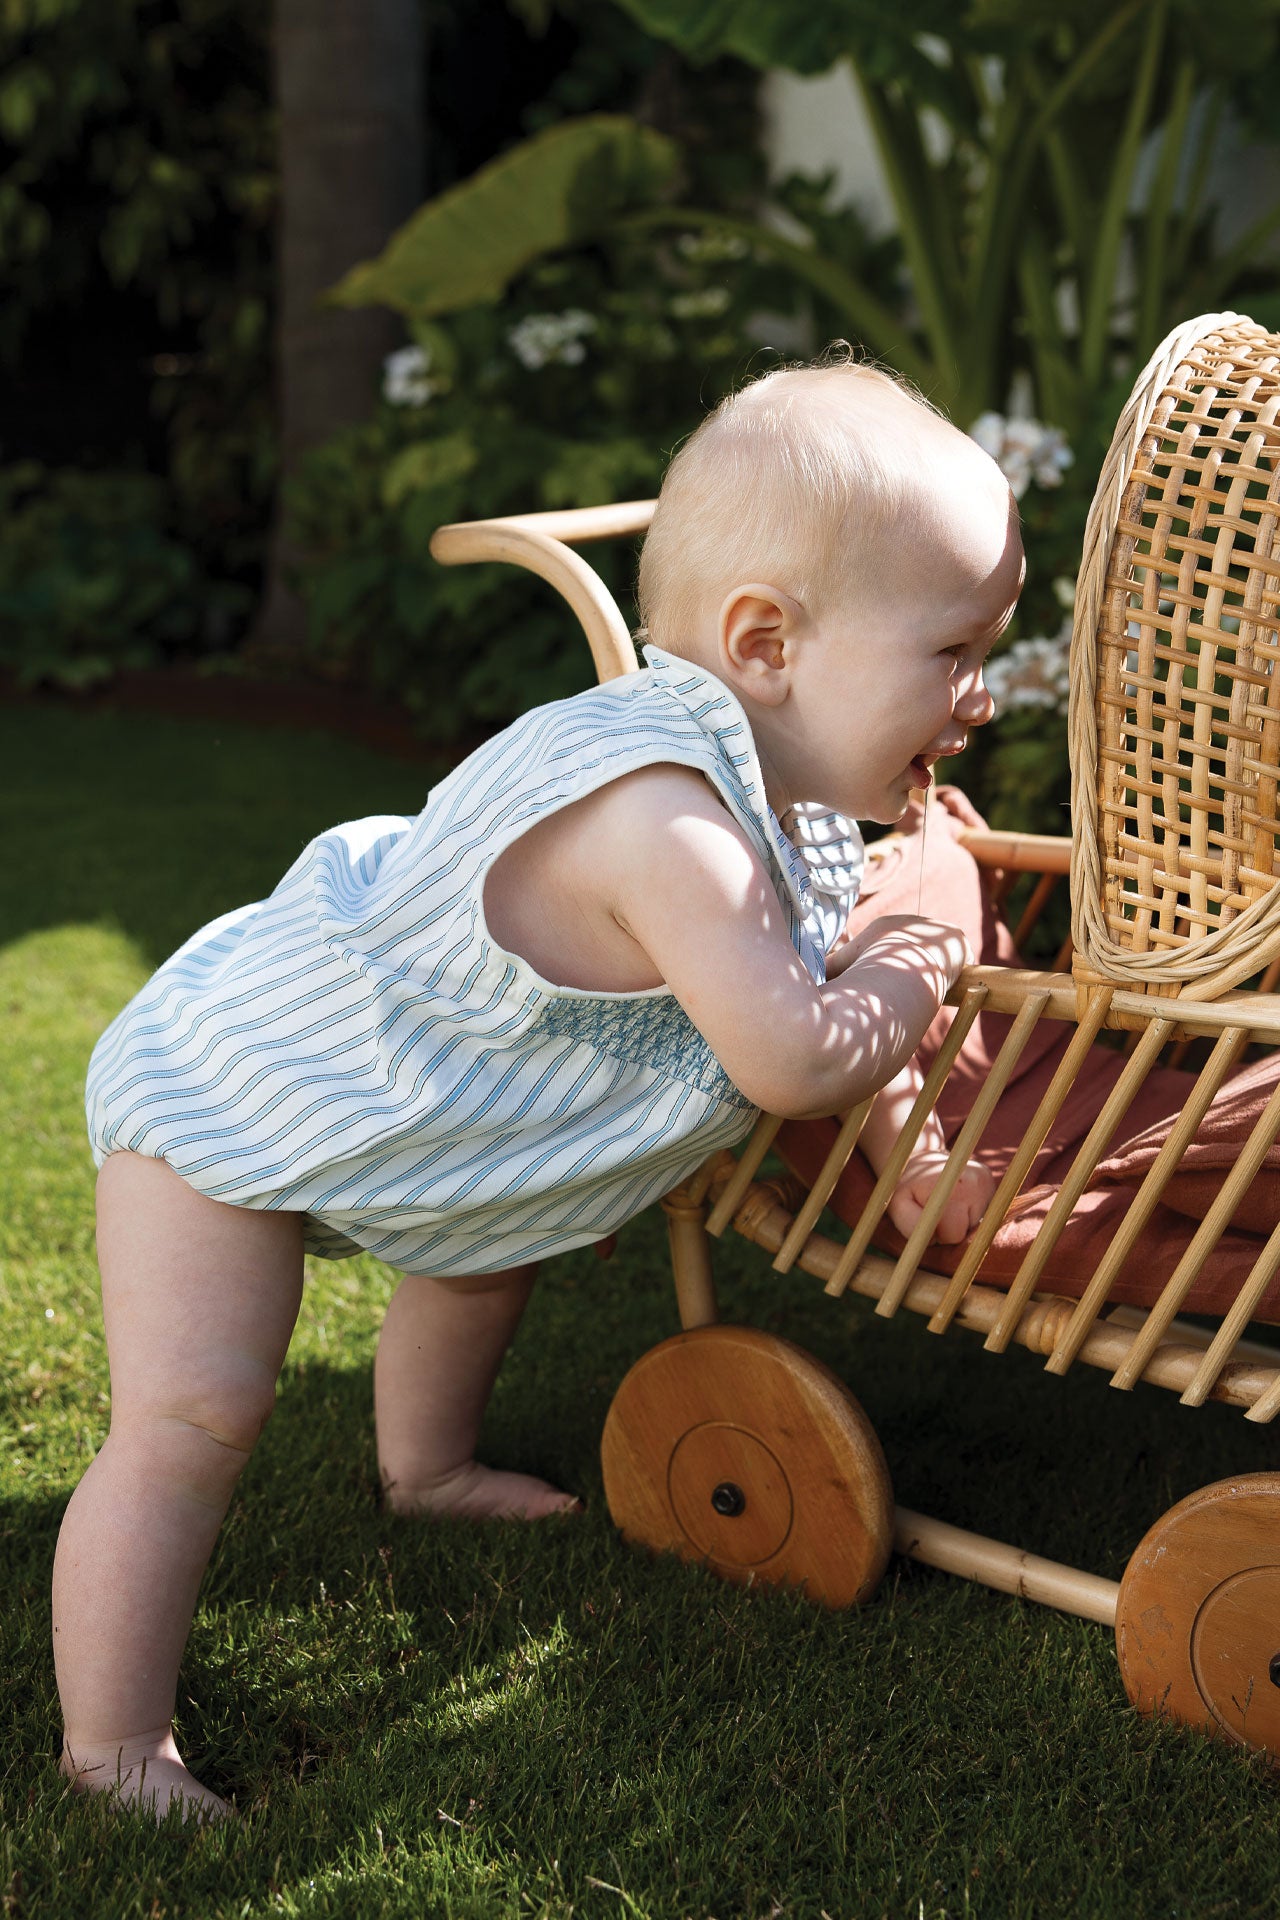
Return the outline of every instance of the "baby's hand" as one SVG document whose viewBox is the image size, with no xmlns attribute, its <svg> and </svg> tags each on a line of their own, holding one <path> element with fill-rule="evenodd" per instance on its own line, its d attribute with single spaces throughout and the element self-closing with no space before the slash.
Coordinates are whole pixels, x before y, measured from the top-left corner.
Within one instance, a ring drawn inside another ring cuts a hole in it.
<svg viewBox="0 0 1280 1920">
<path fill-rule="evenodd" d="M 935 1242 L 954 1245 L 966 1238 L 978 1225 L 995 1191 L 995 1182 L 987 1167 L 971 1159 L 962 1170 L 944 1206 L 933 1236 Z M 908 1161 L 888 1206 L 889 1219 L 904 1237 L 909 1237 L 919 1220 L 930 1195 L 937 1184 L 947 1159 L 945 1151 L 917 1151 Z"/>
</svg>

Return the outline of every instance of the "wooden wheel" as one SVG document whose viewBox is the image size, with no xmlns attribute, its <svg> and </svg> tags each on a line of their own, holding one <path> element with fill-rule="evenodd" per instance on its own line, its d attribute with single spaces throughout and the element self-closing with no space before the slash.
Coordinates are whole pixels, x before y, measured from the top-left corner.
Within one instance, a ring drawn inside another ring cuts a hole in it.
<svg viewBox="0 0 1280 1920">
<path fill-rule="evenodd" d="M 750 1328 L 715 1325 L 679 1334 L 647 1352 L 625 1377 L 609 1410 L 602 1441 L 603 1481 L 611 1515 L 626 1539 L 700 1563 L 733 1582 L 802 1586 L 808 1598 L 834 1609 L 869 1599 L 885 1569 L 893 1536 L 893 1503 L 888 1471 L 876 1435 L 859 1404 L 831 1371 L 792 1343 Z"/>
<path fill-rule="evenodd" d="M 1143 1711 L 1161 1713 L 1272 1754 L 1280 1753 L 1280 1473 L 1258 1473 L 1213 1484 L 1188 1496 L 1156 1522 L 1132 1557 L 1121 1583 L 1117 1615 L 1117 1646 L 1122 1675 L 1131 1701 Z"/>
</svg>

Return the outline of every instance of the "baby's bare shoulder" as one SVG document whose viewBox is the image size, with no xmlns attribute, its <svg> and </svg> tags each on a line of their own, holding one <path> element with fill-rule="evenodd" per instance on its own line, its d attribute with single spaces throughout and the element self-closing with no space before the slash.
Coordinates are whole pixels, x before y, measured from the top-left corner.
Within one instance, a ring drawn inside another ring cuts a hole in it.
<svg viewBox="0 0 1280 1920">
<path fill-rule="evenodd" d="M 678 807 L 709 816 L 727 816 L 727 810 L 708 780 L 698 768 L 674 762 L 662 761 L 645 765 L 611 780 L 593 796 L 604 808 L 616 808 L 630 813 L 652 812 L 660 817 Z"/>
<path fill-rule="evenodd" d="M 747 867 L 755 858 L 744 836 L 698 771 L 665 762 L 623 775 L 536 823 L 496 857 L 485 882 L 485 909 L 490 932 L 504 949 L 521 955 L 550 980 L 594 990 L 635 991 L 661 984 L 662 976 L 630 929 L 653 913 L 689 913 L 691 901 L 706 899 L 708 873 L 735 861 Z"/>
<path fill-rule="evenodd" d="M 721 843 L 750 851 L 751 842 L 707 779 L 695 768 L 665 762 L 644 766 L 613 781 L 592 796 L 590 822 L 593 835 L 607 835 L 629 866 L 635 859 L 661 858 L 666 850 L 687 856 L 693 849 L 713 847 Z"/>
</svg>

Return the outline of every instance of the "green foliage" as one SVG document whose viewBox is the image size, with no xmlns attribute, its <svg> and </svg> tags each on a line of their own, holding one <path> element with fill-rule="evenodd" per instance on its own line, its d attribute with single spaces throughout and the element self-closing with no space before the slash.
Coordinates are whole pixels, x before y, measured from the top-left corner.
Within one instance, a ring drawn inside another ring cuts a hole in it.
<svg viewBox="0 0 1280 1920">
<path fill-rule="evenodd" d="M 149 665 L 174 650 L 217 638 L 218 624 L 244 612 L 248 595 L 234 586 L 203 581 L 191 551 L 168 531 L 166 491 L 157 478 L 132 472 L 87 474 L 76 471 L 47 471 L 36 463 L 23 463 L 0 472 L 0 666 L 12 672 L 20 685 L 50 683 L 76 690 L 107 678 L 121 667 Z"/>
<path fill-rule="evenodd" d="M 1052 834 L 1069 834 L 1070 773 L 1066 709 L 1072 607 L 1085 521 L 1110 430 L 1110 422 L 1101 444 L 1082 436 L 1065 476 L 1054 486 L 1032 479 L 1018 501 L 1027 558 L 1026 584 L 1012 624 L 992 655 L 986 678 L 997 703 L 994 721 L 972 735 L 965 753 L 946 763 L 939 777 L 962 787 L 993 826 Z M 1015 671 L 1009 669 L 1030 651 L 1039 651 L 1040 659 Z"/>
<path fill-rule="evenodd" d="M 372 422 L 341 435 L 311 456 L 288 493 L 291 541 L 301 555 L 297 579 L 309 606 L 313 665 L 331 677 L 395 699 L 415 711 L 426 734 L 444 740 L 504 722 L 525 707 L 589 684 L 590 659 L 572 616 L 548 587 L 506 567 L 441 568 L 426 551 L 433 530 L 447 521 L 643 497 L 655 491 L 671 450 L 746 369 L 750 357 L 748 315 L 778 301 L 771 274 L 731 231 L 711 228 L 660 239 L 640 234 L 554 258 L 515 278 L 504 303 L 471 306 L 448 321 L 416 321 L 417 352 L 389 363 L 387 393 Z M 629 553 L 594 547 L 591 557 L 627 608 L 633 560 Z M 886 255 L 863 243 L 882 271 L 893 271 Z"/>
<path fill-rule="evenodd" d="M 594 238 L 622 212 L 665 192 L 672 184 L 677 157 L 670 141 L 620 116 L 594 116 L 552 127 L 516 148 L 419 210 L 396 234 L 378 260 L 355 267 L 331 293 L 332 303 L 350 308 L 382 303 L 410 316 L 426 318 L 501 297 L 517 274 L 535 260 Z"/>
<path fill-rule="evenodd" d="M 551 177 L 534 142 L 505 156 L 501 183 L 506 203 L 518 207 L 525 181 L 539 208 L 531 232 L 557 235 L 556 247 L 703 227 L 774 263 L 812 322 L 812 339 L 851 336 L 914 381 L 966 428 L 1020 389 L 1023 406 L 1070 437 L 1076 468 L 1065 489 L 1034 488 L 1027 501 L 1028 596 L 1008 644 L 1041 647 L 1047 682 L 1022 688 L 996 729 L 968 753 L 963 771 L 980 802 L 1003 824 L 1060 828 L 1067 778 L 1058 705 L 1065 634 L 1061 588 L 1074 577 L 1092 481 L 1135 370 L 1177 319 L 1234 303 L 1270 321 L 1280 315 L 1276 269 L 1258 264 L 1259 247 L 1280 228 L 1279 204 L 1231 246 L 1218 246 L 1206 187 L 1226 107 L 1274 126 L 1274 105 L 1255 80 L 1280 48 L 1280 0 L 1228 0 L 1228 32 L 1205 36 L 1201 10 L 1186 0 L 965 0 L 886 10 L 868 0 L 816 0 L 800 14 L 781 0 L 617 0 L 630 17 L 694 62 L 734 56 L 760 67 L 815 73 L 850 59 L 895 204 L 901 255 L 877 258 L 854 223 L 830 216 L 821 191 L 791 187 L 788 232 L 748 214 L 706 209 L 655 185 L 648 206 L 626 213 L 577 191 L 592 167 L 587 144 L 580 169 Z M 433 260 L 429 307 L 390 251 L 364 272 L 366 285 L 411 314 L 455 312 L 473 293 L 467 249 Z M 497 288 L 531 261 L 530 228 L 496 222 L 486 233 L 485 270 Z M 443 204 L 420 215 L 426 228 Z"/>
<path fill-rule="evenodd" d="M 153 404 L 163 435 L 139 421 L 135 443 L 167 438 L 172 523 L 200 571 L 246 576 L 259 558 L 276 464 L 270 400 L 270 301 L 276 168 L 268 73 L 268 12 L 252 0 L 9 0 L 0 11 L 0 269 L 8 292 L 0 317 L 0 363 L 15 368 L 48 322 L 80 313 L 85 328 L 99 327 L 113 306 L 133 317 L 137 361 L 151 372 Z M 134 457 L 134 445 L 105 450 L 113 463 Z M 74 368 L 67 389 L 78 393 Z"/>
<path fill-rule="evenodd" d="M 1117 366 L 1138 367 L 1175 320 L 1242 299 L 1246 289 L 1273 298 L 1276 275 L 1256 270 L 1258 246 L 1280 226 L 1280 206 L 1271 209 L 1231 248 L 1214 250 L 1204 196 L 1206 175 L 1228 99 L 1251 108 L 1254 76 L 1280 49 L 1280 0 L 1231 0 L 1237 33 L 1204 33 L 1203 10 L 1189 0 L 1034 0 L 970 0 L 885 10 L 865 0 L 815 0 L 800 22 L 785 0 L 753 0 L 747 7 L 701 0 L 617 0 L 632 16 L 694 60 L 733 52 L 759 65 L 811 73 L 849 57 L 894 201 L 916 312 L 913 323 L 868 308 L 852 287 L 842 293 L 850 322 L 869 346 L 916 379 L 962 422 L 1003 403 L 1013 369 L 1030 369 L 1042 415 L 1074 433 L 1091 424 L 1101 389 Z M 790 269 L 816 281 L 828 264 L 815 248 L 809 259 L 778 255 Z M 1138 285 L 1136 303 L 1121 291 L 1120 265 L 1128 253 Z"/>
<path fill-rule="evenodd" d="M 732 56 L 694 67 L 621 10 L 587 0 L 507 0 L 516 13 L 555 15 L 577 35 L 577 46 L 565 69 L 522 117 L 521 130 L 528 135 L 583 113 L 612 112 L 634 113 L 638 119 L 676 141 L 684 156 L 687 193 L 703 205 L 752 206 L 763 189 L 766 168 L 760 146 L 756 72 Z"/>
<path fill-rule="evenodd" d="M 1275 277 L 1256 270 L 1257 246 L 1280 225 L 1280 206 L 1268 210 L 1236 244 L 1215 252 L 1204 194 L 1223 107 L 1280 42 L 1280 0 L 1260 0 L 1249 15 L 1249 59 L 1214 39 L 1207 53 L 1199 11 L 1179 0 L 1128 0 L 1106 9 L 1093 0 L 1013 7 L 1004 0 L 886 10 L 863 0 L 819 0 L 800 17 L 784 0 L 754 0 L 747 7 L 712 0 L 618 0 L 640 23 L 694 61 L 728 55 L 811 73 L 849 56 L 894 201 L 913 302 L 905 313 L 828 255 L 815 234 L 785 239 L 769 224 L 743 218 L 736 230 L 842 315 L 842 325 L 964 421 L 1003 401 L 1014 370 L 1030 370 L 1043 413 L 1074 433 L 1087 425 L 1114 366 L 1139 364 L 1175 319 L 1252 291 L 1272 299 Z M 539 241 L 557 248 L 602 238 L 618 224 L 616 198 L 580 192 L 591 173 L 590 144 L 579 167 L 552 173 L 536 140 L 504 157 L 502 204 L 518 207 L 524 182 L 537 212 L 531 224 L 485 233 L 484 273 L 492 290 L 528 264 Z M 420 288 L 391 251 L 360 274 L 363 287 L 412 311 L 446 314 L 475 298 L 474 240 L 454 257 L 432 254 L 429 288 Z M 724 217 L 671 199 L 660 179 L 633 223 L 667 227 Z M 1128 256 L 1136 267 L 1138 298 L 1122 295 L 1120 266 Z M 447 199 L 418 217 L 437 226 L 455 211 Z M 568 153 L 572 129 L 562 126 L 557 137 Z"/>
<path fill-rule="evenodd" d="M 923 35 L 945 38 L 968 26 L 963 5 L 957 7 L 948 0 L 912 0 L 912 5 L 892 10 L 872 0 L 811 0 L 800 13 L 772 0 L 618 0 L 649 33 L 675 44 L 689 60 L 704 61 L 730 53 L 762 69 L 780 68 L 803 74 L 823 73 L 838 60 L 852 53 L 877 80 L 893 75 L 910 81 L 925 97 L 940 105 L 947 88 L 946 74 L 919 44 Z"/>
<path fill-rule="evenodd" d="M 166 482 L 165 539 L 190 549 L 190 577 L 254 581 L 260 571 L 277 464 L 271 370 L 274 227 L 278 186 L 269 65 L 270 9 L 253 0 L 3 0 L 0 4 L 0 261 L 8 296 L 0 315 L 0 390 L 52 334 L 120 339 L 127 385 L 137 393 L 136 421 L 124 402 L 100 400 L 92 369 L 73 357 L 62 390 L 56 365 L 45 375 L 67 417 L 84 402 L 86 465 L 162 468 Z M 582 0 L 546 0 L 530 23 L 538 31 L 554 19 L 567 64 L 521 120 L 530 132 L 553 128 L 568 115 L 639 110 L 650 125 L 638 136 L 627 126 L 612 143 L 643 158 L 663 151 L 659 129 L 675 125 L 689 147 L 698 192 L 712 204 L 758 177 L 762 164 L 752 147 L 754 78 L 729 61 L 697 74 L 620 12 Z M 465 0 L 425 0 L 432 51 L 432 102 L 446 99 L 454 43 L 467 63 L 475 61 L 475 9 Z M 53 465 L 76 455 L 44 450 L 38 419 L 26 428 L 0 419 L 0 459 L 30 452 Z M 428 126 L 433 179 L 451 181 L 458 169 Z M 90 649 L 100 664 L 122 656 L 114 643 Z M 150 552 L 155 537 L 140 528 L 139 543 Z M 218 612 L 224 645 L 236 637 Z"/>
<path fill-rule="evenodd" d="M 549 503 L 541 489 L 544 471 L 566 448 L 559 435 L 522 419 L 510 400 L 495 396 L 485 409 L 437 404 L 439 440 L 405 438 L 418 428 L 386 408 L 368 425 L 350 429 L 307 458 L 287 493 L 291 538 L 301 553 L 297 582 L 309 607 L 311 666 L 324 676 L 392 700 L 417 715 L 425 733 L 439 740 L 504 722 L 521 708 L 574 691 L 591 677 L 585 644 L 575 644 L 571 617 L 552 593 L 503 568 L 441 569 L 426 550 L 433 530 L 448 521 Z M 642 476 L 626 475 L 611 443 L 598 449 L 627 492 L 644 491 L 654 483 L 658 462 L 648 453 Z"/>
<path fill-rule="evenodd" d="M 271 126 L 266 112 L 266 22 L 260 9 L 242 0 L 10 0 L 0 13 L 0 264 L 22 270 L 0 324 L 0 343 L 11 356 L 43 308 L 93 285 L 103 262 L 116 286 L 139 285 L 154 295 L 163 319 L 210 311 L 219 265 L 200 246 L 219 215 L 233 215 L 244 248 L 260 243 L 275 201 Z M 80 220 L 51 217 L 67 210 L 74 194 Z"/>
</svg>

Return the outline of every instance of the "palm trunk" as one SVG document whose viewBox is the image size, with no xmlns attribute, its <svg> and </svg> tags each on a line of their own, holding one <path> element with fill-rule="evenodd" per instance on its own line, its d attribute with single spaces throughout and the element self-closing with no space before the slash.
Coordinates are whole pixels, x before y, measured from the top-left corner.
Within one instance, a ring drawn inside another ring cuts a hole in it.
<svg viewBox="0 0 1280 1920">
<path fill-rule="evenodd" d="M 282 484 L 295 471 L 301 455 L 343 427 L 369 416 L 385 356 L 400 336 L 396 319 L 379 309 L 347 311 L 323 307 L 319 298 L 354 264 L 377 253 L 422 200 L 423 44 L 420 0 L 275 0 L 274 62 L 281 163 L 276 374 Z M 277 657 L 297 656 L 305 638 L 304 608 L 289 584 L 291 562 L 278 501 L 264 599 L 250 647 Z"/>
</svg>

